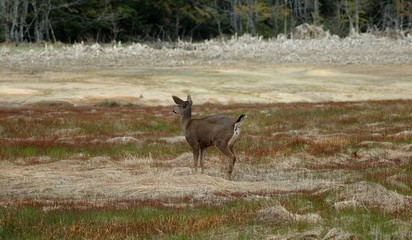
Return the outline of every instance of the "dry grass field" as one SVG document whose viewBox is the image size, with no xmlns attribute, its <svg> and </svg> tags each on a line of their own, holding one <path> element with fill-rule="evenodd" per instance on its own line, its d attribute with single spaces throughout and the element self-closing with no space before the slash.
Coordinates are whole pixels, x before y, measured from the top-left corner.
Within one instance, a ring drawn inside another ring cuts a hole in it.
<svg viewBox="0 0 412 240">
<path fill-rule="evenodd" d="M 412 99 L 412 41 L 408 39 L 402 41 L 375 39 L 368 41 L 362 36 L 356 39 L 292 40 L 264 41 L 258 38 L 244 38 L 223 43 L 179 43 L 173 48 L 158 49 L 144 45 L 117 46 L 78 45 L 68 46 L 2 46 L 0 55 L 0 239 L 408 239 L 412 238 Z M 191 149 L 182 136 L 178 117 L 172 114 L 172 95 L 184 96 L 191 93 L 195 105 L 193 109 L 195 117 L 224 113 L 234 119 L 242 113 L 249 114 L 235 148 L 238 157 L 231 182 L 225 178 L 226 158 L 214 148 L 210 149 L 206 157 L 205 174 L 193 173 L 191 166 Z"/>
</svg>

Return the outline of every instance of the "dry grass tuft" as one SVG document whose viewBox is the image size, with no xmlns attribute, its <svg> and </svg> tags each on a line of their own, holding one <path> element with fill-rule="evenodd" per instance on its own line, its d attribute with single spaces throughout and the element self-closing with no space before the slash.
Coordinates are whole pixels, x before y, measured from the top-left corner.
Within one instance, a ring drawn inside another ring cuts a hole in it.
<svg viewBox="0 0 412 240">
<path fill-rule="evenodd" d="M 320 223 L 322 219 L 320 215 L 315 213 L 302 214 L 298 214 L 289 212 L 286 208 L 280 205 L 274 205 L 276 206 L 267 207 L 262 209 L 258 211 L 258 216 L 257 216 L 260 221 L 264 221 L 272 225 L 288 225 L 292 222 L 304 222 L 312 224 Z"/>
<path fill-rule="evenodd" d="M 340 201 L 334 204 L 335 208 L 340 209 L 348 207 L 357 207 L 361 206 L 366 208 L 379 209 L 385 212 L 390 213 L 398 213 L 406 211 L 411 208 L 411 204 L 410 197 L 407 197 L 387 189 L 381 185 L 375 183 L 363 182 L 365 181 L 352 184 L 347 186 L 339 193 L 337 197 Z"/>
</svg>

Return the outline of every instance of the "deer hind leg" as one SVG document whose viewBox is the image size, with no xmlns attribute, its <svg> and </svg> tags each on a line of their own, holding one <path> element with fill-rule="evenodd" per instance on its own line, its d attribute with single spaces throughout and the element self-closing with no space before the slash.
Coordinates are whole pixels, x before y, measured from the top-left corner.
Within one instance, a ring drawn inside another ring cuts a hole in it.
<svg viewBox="0 0 412 240">
<path fill-rule="evenodd" d="M 234 156 L 235 154 L 233 149 L 233 145 L 229 145 L 228 147 L 230 151 Z"/>
<path fill-rule="evenodd" d="M 236 161 L 236 156 L 234 155 L 232 146 L 228 145 L 219 144 L 221 145 L 217 145 L 217 148 L 225 155 L 230 158 L 230 161 L 227 176 L 229 180 L 230 178 L 234 168 L 234 165 Z"/>
</svg>

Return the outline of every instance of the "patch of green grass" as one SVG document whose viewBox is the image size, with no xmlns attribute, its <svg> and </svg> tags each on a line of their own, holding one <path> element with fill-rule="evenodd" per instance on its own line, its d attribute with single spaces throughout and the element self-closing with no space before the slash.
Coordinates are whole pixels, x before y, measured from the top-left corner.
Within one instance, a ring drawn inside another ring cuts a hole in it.
<svg viewBox="0 0 412 240">
<path fill-rule="evenodd" d="M 24 207 L 16 209 L 0 209 L 0 239 L 49 239 L 53 238 L 66 239 L 81 238 L 94 239 L 111 238 L 122 239 L 126 237 L 140 239 L 156 239 L 170 236 L 175 239 L 181 239 L 192 238 L 202 233 L 216 228 L 247 225 L 256 210 L 257 205 L 243 201 L 233 204 L 227 204 L 223 209 L 215 206 L 183 209 L 177 208 L 171 208 L 143 206 L 125 210 L 108 209 L 96 210 L 64 208 L 47 209 L 46 207 Z"/>
<path fill-rule="evenodd" d="M 331 225 L 338 226 L 344 231 L 360 238 L 387 239 L 397 239 L 396 234 L 402 232 L 408 231 L 411 232 L 412 230 L 412 226 L 406 223 L 393 218 L 393 216 L 383 214 L 372 210 L 368 210 L 364 208 L 350 208 L 343 210 L 336 215 L 330 221 Z"/>
<path fill-rule="evenodd" d="M 124 209 L 117 209 L 118 204 L 122 207 L 122 203 L 111 203 L 99 208 L 91 208 L 77 207 L 75 203 L 71 205 L 58 205 L 24 206 L 16 208 L 0 208 L 0 239 L 50 239 L 54 238 L 63 239 L 83 238 L 92 239 L 125 239 L 212 239 L 266 239 L 268 235 L 275 235 L 288 236 L 295 238 L 303 237 L 305 232 L 309 232 L 315 229 L 323 229 L 319 237 L 326 235 L 330 229 L 337 228 L 341 229 L 344 233 L 357 238 L 366 239 L 372 236 L 379 239 L 396 238 L 396 234 L 412 230 L 412 226 L 408 222 L 411 218 L 411 214 L 400 217 L 389 214 L 383 214 L 375 209 L 357 208 L 349 208 L 338 211 L 333 209 L 327 201 L 329 194 L 315 195 L 311 193 L 301 193 L 289 195 L 280 195 L 253 201 L 241 199 L 219 205 L 205 205 L 180 207 L 165 207 L 159 202 L 145 202 L 133 204 Z M 269 221 L 261 221 L 258 214 L 260 210 L 273 204 L 281 204 L 292 214 L 302 215 L 316 213 L 320 215 L 322 220 L 318 222 L 311 222 L 303 220 L 294 220 L 279 223 L 274 215 L 274 220 L 279 224 L 273 224 Z"/>
<path fill-rule="evenodd" d="M 106 156 L 115 159 L 120 159 L 127 155 L 132 154 L 138 157 L 143 157 L 154 156 L 158 159 L 169 159 L 191 150 L 184 144 L 178 144 L 172 145 L 165 142 L 148 142 L 140 144 L 138 143 L 122 144 L 112 144 L 108 143 L 94 144 L 87 144 L 83 143 L 78 145 L 74 144 L 52 144 L 45 146 L 41 145 L 33 146 L 4 145 L 0 146 L 0 155 L 2 159 L 9 159 L 11 160 L 21 158 L 34 158 L 47 156 L 54 160 L 74 158 L 80 155 L 87 157 Z"/>
<path fill-rule="evenodd" d="M 37 155 L 37 149 L 35 147 L 29 146 L 21 149 L 19 149 L 21 152 L 21 157 L 28 157 Z M 16 156 L 18 154 L 12 154 Z"/>
<path fill-rule="evenodd" d="M 382 212 L 376 209 L 369 209 L 365 207 L 351 207 L 341 210 L 335 210 L 328 201 L 329 197 L 333 192 L 320 195 L 315 195 L 304 193 L 295 195 L 281 196 L 277 198 L 280 204 L 286 208 L 289 212 L 303 215 L 313 213 L 319 214 L 322 219 L 321 222 L 313 223 L 305 221 L 292 221 L 285 225 L 277 225 L 276 228 L 272 228 L 272 234 L 280 234 L 286 236 L 292 233 L 303 233 L 320 227 L 324 229 L 320 236 L 325 236 L 332 228 L 339 228 L 348 236 L 352 236 L 356 238 L 363 239 L 373 238 L 376 239 L 397 239 L 397 234 L 407 233 L 412 233 L 412 224 L 410 224 L 412 217 L 412 213 L 395 213 L 391 214 Z M 296 237 L 300 234 L 292 235 Z"/>
</svg>

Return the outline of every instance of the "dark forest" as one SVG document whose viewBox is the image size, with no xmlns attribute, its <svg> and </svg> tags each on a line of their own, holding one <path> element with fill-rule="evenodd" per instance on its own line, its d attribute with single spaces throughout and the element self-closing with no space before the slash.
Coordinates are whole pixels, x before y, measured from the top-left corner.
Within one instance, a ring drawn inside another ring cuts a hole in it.
<svg viewBox="0 0 412 240">
<path fill-rule="evenodd" d="M 333 34 L 343 37 L 351 33 L 359 33 L 373 31 L 400 31 L 412 29 L 412 2 L 407 0 L 287 0 L 142 0 L 0 0 L 0 42 L 58 42 L 71 43 L 83 41 L 88 42 L 103 42 L 122 41 L 127 42 L 150 41 L 175 41 L 179 39 L 193 41 L 236 35 L 248 34 L 270 38 L 283 34 L 288 37 L 294 28 L 304 23 L 319 26 Z"/>
</svg>

